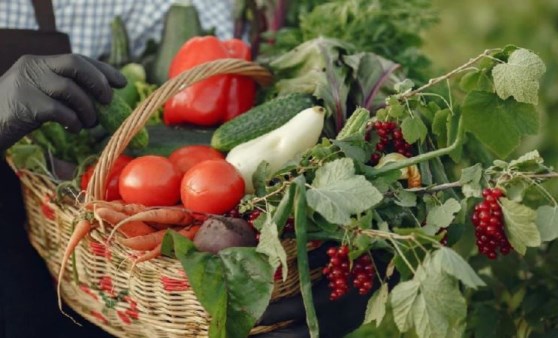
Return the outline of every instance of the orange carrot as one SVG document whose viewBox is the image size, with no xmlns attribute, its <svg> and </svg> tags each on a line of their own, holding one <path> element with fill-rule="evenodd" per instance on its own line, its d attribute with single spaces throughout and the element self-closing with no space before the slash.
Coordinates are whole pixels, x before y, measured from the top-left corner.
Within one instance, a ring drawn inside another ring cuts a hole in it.
<svg viewBox="0 0 558 338">
<path fill-rule="evenodd" d="M 121 222 L 130 216 L 114 210 L 109 208 L 98 208 L 95 212 L 100 218 L 115 226 L 120 233 L 129 238 L 132 237 L 141 236 L 149 234 L 155 232 L 155 230 L 144 222 L 140 221 L 133 221 L 135 220 Z"/>
<path fill-rule="evenodd" d="M 138 236 L 131 238 L 124 238 L 126 239 L 119 238 L 117 241 L 121 244 L 129 248 L 134 250 L 145 251 L 152 250 L 159 245 L 162 241 L 165 234 L 167 230 L 163 229 L 143 236 Z"/>
<path fill-rule="evenodd" d="M 58 294 L 58 303 L 59 307 L 62 312 L 61 289 L 61 285 L 64 272 L 68 261 L 71 255 L 74 251 L 82 239 L 85 238 L 91 229 L 91 224 L 89 220 L 84 219 L 77 223 L 71 236 L 65 249 L 60 268 L 58 276 L 57 292 Z"/>
<path fill-rule="evenodd" d="M 138 213 L 147 210 L 147 207 L 140 204 L 127 204 L 120 200 L 109 201 L 111 202 L 103 201 L 97 201 L 93 203 L 100 207 L 113 209 L 115 211 L 129 215 L 137 214 Z"/>
<path fill-rule="evenodd" d="M 162 224 L 183 225 L 190 225 L 194 219 L 189 211 L 181 208 L 174 208 L 162 208 L 146 210 L 138 213 L 125 220 L 128 221 L 136 221 L 140 220 L 144 222 L 154 222 Z"/>
<path fill-rule="evenodd" d="M 154 228 L 158 230 L 162 230 L 170 228 L 174 226 L 173 224 L 163 224 L 155 222 L 148 222 L 148 226 L 149 225 Z"/>
<path fill-rule="evenodd" d="M 193 240 L 196 234 L 201 227 L 202 226 L 197 224 L 195 225 L 194 225 L 187 227 L 184 228 L 178 232 L 180 234 L 191 240 Z"/>
<path fill-rule="evenodd" d="M 160 243 L 153 249 L 144 253 L 144 254 L 135 259 L 132 265 L 132 269 L 134 268 L 136 264 L 150 260 L 156 258 L 160 256 L 162 247 L 162 243 Z"/>
</svg>

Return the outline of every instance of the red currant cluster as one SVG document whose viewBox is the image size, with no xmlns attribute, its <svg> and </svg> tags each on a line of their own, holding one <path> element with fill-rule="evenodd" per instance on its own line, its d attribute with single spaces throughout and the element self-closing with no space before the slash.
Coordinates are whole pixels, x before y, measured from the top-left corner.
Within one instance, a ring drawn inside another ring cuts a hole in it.
<svg viewBox="0 0 558 338">
<path fill-rule="evenodd" d="M 323 269 L 323 273 L 329 281 L 329 286 L 331 290 L 330 296 L 330 300 L 337 300 L 347 293 L 352 278 L 353 286 L 359 290 L 359 294 L 364 295 L 368 293 L 372 288 L 373 284 L 374 274 L 375 273 L 370 256 L 366 254 L 361 256 L 355 260 L 352 270 L 351 269 L 349 259 L 349 250 L 347 246 L 343 245 L 342 246 L 329 248 L 327 253 L 330 258 L 328 265 Z"/>
<path fill-rule="evenodd" d="M 412 149 L 412 145 L 405 141 L 401 130 L 398 126 L 396 122 L 390 121 L 377 121 L 373 124 L 373 128 L 379 137 L 380 139 L 375 148 L 376 151 L 371 155 L 370 161 L 372 165 L 376 165 L 379 161 L 383 154 L 389 153 L 394 151 L 408 157 L 413 157 Z"/>
<path fill-rule="evenodd" d="M 479 251 L 490 259 L 496 259 L 497 255 L 496 250 L 499 248 L 501 254 L 506 255 L 512 250 L 512 248 L 504 232 L 504 221 L 501 208 L 498 203 L 498 199 L 503 196 L 503 192 L 497 188 L 490 189 L 488 188 L 483 190 L 483 201 L 476 205 L 472 217 L 472 222 L 475 227 L 476 243 Z"/>
</svg>

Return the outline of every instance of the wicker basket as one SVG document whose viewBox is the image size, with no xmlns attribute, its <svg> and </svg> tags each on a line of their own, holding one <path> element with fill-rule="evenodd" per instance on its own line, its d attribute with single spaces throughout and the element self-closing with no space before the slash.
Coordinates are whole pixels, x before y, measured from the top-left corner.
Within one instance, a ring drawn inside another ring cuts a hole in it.
<svg viewBox="0 0 558 338">
<path fill-rule="evenodd" d="M 139 264 L 131 269 L 134 252 L 114 242 L 106 246 L 109 229 L 105 232 L 97 226 L 79 246 L 75 253 L 78 283 L 73 280 L 72 264 L 68 264 L 62 283 L 61 294 L 66 303 L 84 317 L 113 335 L 120 337 L 207 337 L 209 322 L 208 315 L 197 299 L 191 288 L 180 264 L 176 259 L 160 258 Z M 118 156 L 123 152 L 132 137 L 146 122 L 152 113 L 168 99 L 188 85 L 217 74 L 238 74 L 250 76 L 263 84 L 271 78 L 266 70 L 255 64 L 236 59 L 225 59 L 200 65 L 168 81 L 138 106 L 113 136 L 101 155 L 85 196 L 86 202 L 103 198 L 109 170 Z M 46 217 L 42 209 L 45 196 L 54 196 L 56 185 L 50 178 L 27 171 L 19 171 L 28 219 L 28 232 L 32 244 L 45 261 L 52 275 L 57 277 L 64 248 L 72 232 L 72 223 L 81 211 L 78 205 L 67 204 L 59 205 L 49 204 L 53 211 L 52 217 Z M 289 271 L 287 282 L 276 281 L 271 301 L 297 294 L 299 290 L 296 266 L 296 248 L 293 240 L 285 240 L 283 244 L 287 252 Z M 285 322 L 271 326 L 254 328 L 250 334 L 268 332 L 289 323 Z M 319 277 L 320 270 L 311 272 L 314 279 Z"/>
</svg>

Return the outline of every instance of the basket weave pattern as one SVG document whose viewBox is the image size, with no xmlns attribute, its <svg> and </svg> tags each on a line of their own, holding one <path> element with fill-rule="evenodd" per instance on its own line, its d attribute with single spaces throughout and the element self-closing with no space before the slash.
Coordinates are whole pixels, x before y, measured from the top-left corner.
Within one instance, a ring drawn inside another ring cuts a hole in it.
<svg viewBox="0 0 558 338">
<path fill-rule="evenodd" d="M 132 263 L 137 253 L 114 242 L 107 244 L 110 228 L 97 227 L 81 242 L 76 251 L 75 274 L 71 264 L 67 265 L 62 284 L 62 297 L 68 305 L 87 319 L 115 336 L 124 337 L 208 337 L 209 317 L 190 287 L 181 265 L 177 260 L 163 257 L 139 264 L 132 269 Z M 113 136 L 101 156 L 91 179 L 85 199 L 91 201 L 102 199 L 105 188 L 107 174 L 115 160 L 123 151 L 132 137 L 145 123 L 151 114 L 171 96 L 190 84 L 216 74 L 232 73 L 252 76 L 261 83 L 269 79 L 268 72 L 255 64 L 235 59 L 227 59 L 201 65 L 170 80 L 157 90 L 140 105 Z M 26 171 L 20 171 L 25 206 L 28 218 L 27 230 L 32 244 L 46 263 L 51 274 L 57 276 L 65 246 L 71 235 L 74 221 L 80 212 L 79 206 L 68 202 L 61 205 L 48 204 L 54 215 L 53 219 L 46 217 L 42 206 L 45 196 L 54 196 L 56 187 L 51 178 Z M 299 293 L 298 276 L 296 265 L 296 246 L 293 240 L 283 240 L 288 259 L 288 279 L 284 282 L 276 281 L 272 296 L 272 301 Z M 252 334 L 271 331 L 289 323 L 285 322 L 270 326 L 253 328 Z M 313 280 L 320 277 L 320 269 L 312 271 Z"/>
</svg>

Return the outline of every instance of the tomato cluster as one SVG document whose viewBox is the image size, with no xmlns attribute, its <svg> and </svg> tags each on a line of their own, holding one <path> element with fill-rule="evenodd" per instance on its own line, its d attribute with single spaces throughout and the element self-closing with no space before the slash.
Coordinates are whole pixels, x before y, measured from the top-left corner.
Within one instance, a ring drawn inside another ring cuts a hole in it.
<svg viewBox="0 0 558 338">
<path fill-rule="evenodd" d="M 147 155 L 133 159 L 126 156 L 120 156 L 117 160 L 111 171 L 107 185 L 106 200 L 113 200 L 121 199 L 127 203 L 136 203 L 148 206 L 172 206 L 177 204 L 181 201 L 184 207 L 194 212 L 214 214 L 222 214 L 234 208 L 244 195 L 244 182 L 242 177 L 234 167 L 225 160 L 223 154 L 208 146 L 202 145 L 186 146 L 176 150 L 167 158 L 160 156 Z M 93 172 L 95 166 L 90 166 L 82 177 L 81 188 L 86 189 Z"/>
</svg>

